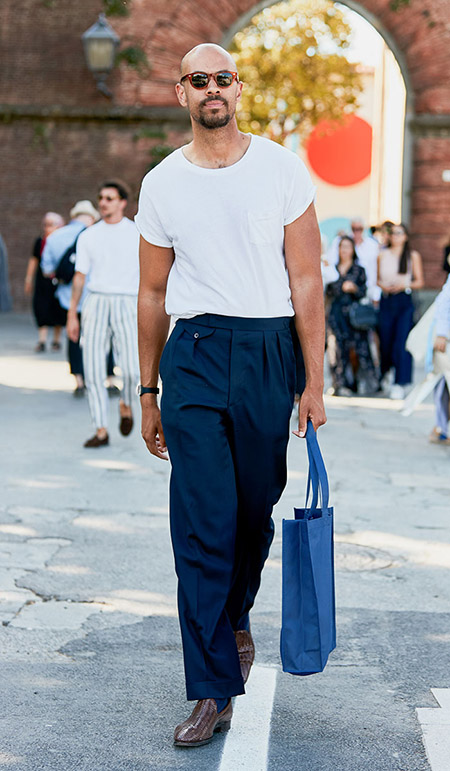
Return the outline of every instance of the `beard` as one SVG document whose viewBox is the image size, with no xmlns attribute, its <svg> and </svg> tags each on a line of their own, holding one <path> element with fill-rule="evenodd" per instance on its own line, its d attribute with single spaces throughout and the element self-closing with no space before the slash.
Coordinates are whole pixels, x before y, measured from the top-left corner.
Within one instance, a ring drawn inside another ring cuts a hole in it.
<svg viewBox="0 0 450 771">
<path fill-rule="evenodd" d="M 220 99 L 227 108 L 226 114 L 215 114 L 210 111 L 206 113 L 202 112 L 202 107 L 210 101 L 218 101 L 218 96 L 213 99 L 208 99 L 199 104 L 198 115 L 192 115 L 192 118 L 203 127 L 209 129 L 216 129 L 224 127 L 232 120 L 233 114 L 228 108 L 228 104 L 226 100 L 222 98 Z"/>
</svg>

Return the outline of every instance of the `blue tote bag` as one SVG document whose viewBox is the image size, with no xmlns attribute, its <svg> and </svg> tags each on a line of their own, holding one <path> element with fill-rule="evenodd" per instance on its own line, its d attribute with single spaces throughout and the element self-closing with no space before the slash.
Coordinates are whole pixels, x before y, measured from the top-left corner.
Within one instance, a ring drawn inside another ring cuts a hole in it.
<svg viewBox="0 0 450 771">
<path fill-rule="evenodd" d="M 309 420 L 306 435 L 309 469 L 305 508 L 294 508 L 295 519 L 283 520 L 282 527 L 282 623 L 280 647 L 283 670 L 292 674 L 305 676 L 323 671 L 330 653 L 336 646 L 333 529 L 333 508 L 329 507 L 329 491 L 327 475 L 314 428 Z M 308 500 L 312 487 L 312 502 L 308 509 Z M 320 493 L 322 507 L 318 507 Z"/>
</svg>

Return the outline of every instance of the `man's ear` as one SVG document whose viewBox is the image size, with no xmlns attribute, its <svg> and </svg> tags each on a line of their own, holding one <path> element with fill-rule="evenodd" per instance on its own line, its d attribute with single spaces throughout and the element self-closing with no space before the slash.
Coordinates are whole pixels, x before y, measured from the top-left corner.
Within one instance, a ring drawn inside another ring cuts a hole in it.
<svg viewBox="0 0 450 771">
<path fill-rule="evenodd" d="M 185 91 L 185 89 L 183 85 L 179 83 L 175 84 L 175 89 L 178 100 L 181 106 L 186 107 L 187 107 L 187 101 Z"/>
<path fill-rule="evenodd" d="M 236 97 L 236 101 L 239 101 L 241 98 L 243 87 L 244 84 L 241 80 L 238 84 L 238 88 Z"/>
</svg>

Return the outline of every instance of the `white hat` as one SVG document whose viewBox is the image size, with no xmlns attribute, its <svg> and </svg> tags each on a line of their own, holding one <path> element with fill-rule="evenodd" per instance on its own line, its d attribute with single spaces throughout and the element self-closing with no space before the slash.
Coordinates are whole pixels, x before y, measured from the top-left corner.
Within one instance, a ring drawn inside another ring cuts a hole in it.
<svg viewBox="0 0 450 771">
<path fill-rule="evenodd" d="M 90 200 L 81 200 L 76 203 L 70 212 L 70 218 L 74 219 L 78 216 L 83 214 L 88 215 L 94 218 L 94 221 L 98 221 L 100 219 L 100 215 L 93 205 Z"/>
</svg>

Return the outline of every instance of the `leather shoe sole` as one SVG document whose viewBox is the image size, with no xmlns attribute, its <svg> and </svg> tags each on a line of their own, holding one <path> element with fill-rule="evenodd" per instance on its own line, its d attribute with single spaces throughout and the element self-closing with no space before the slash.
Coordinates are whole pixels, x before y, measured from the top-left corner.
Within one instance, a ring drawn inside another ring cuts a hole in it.
<svg viewBox="0 0 450 771">
<path fill-rule="evenodd" d="M 174 735 L 174 745 L 185 748 L 202 746 L 208 743 L 212 740 L 214 734 L 228 731 L 231 727 L 232 709 L 232 703 L 230 699 L 225 709 L 218 713 L 215 699 L 205 699 L 199 701 L 188 719 L 176 727 Z"/>
</svg>

